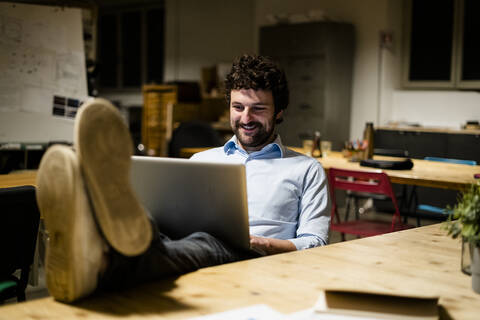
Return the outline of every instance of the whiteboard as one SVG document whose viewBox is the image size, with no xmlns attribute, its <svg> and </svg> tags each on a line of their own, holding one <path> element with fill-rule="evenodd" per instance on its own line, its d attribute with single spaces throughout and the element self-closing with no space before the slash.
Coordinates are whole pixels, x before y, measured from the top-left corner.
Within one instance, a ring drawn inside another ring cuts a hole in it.
<svg viewBox="0 0 480 320">
<path fill-rule="evenodd" d="M 84 100 L 87 96 L 87 87 L 81 9 L 11 3 L 0 3 L 0 142 L 46 142 L 54 140 L 63 140 L 72 141 L 73 132 L 73 117 L 75 113 L 54 113 L 54 97 L 66 97 L 65 101 Z"/>
</svg>

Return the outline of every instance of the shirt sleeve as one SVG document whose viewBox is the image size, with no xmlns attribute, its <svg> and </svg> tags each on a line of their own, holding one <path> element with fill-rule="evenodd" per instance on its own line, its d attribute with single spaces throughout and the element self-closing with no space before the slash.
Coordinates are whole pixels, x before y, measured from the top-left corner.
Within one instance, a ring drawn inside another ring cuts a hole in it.
<svg viewBox="0 0 480 320">
<path fill-rule="evenodd" d="M 324 170 L 320 163 L 315 160 L 309 168 L 304 179 L 304 185 L 302 195 L 299 206 L 299 216 L 296 239 L 288 239 L 296 245 L 297 250 L 305 249 L 328 244 L 328 234 L 330 222 L 330 202 L 328 188 L 328 181 Z"/>
</svg>

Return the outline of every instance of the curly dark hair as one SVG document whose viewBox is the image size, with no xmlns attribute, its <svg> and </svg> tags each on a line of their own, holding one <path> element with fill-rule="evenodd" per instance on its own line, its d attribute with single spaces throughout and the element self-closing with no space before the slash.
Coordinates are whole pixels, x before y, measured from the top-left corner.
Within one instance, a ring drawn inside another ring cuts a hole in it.
<svg viewBox="0 0 480 320">
<path fill-rule="evenodd" d="M 228 105 L 230 105 L 231 99 L 231 91 L 243 89 L 266 90 L 271 90 L 273 96 L 275 111 L 275 115 L 287 108 L 289 101 L 289 92 L 287 80 L 284 72 L 270 57 L 244 54 L 235 60 L 230 71 L 227 75 L 225 81 L 225 97 Z M 283 119 L 279 119 L 276 123 L 280 123 Z"/>
</svg>

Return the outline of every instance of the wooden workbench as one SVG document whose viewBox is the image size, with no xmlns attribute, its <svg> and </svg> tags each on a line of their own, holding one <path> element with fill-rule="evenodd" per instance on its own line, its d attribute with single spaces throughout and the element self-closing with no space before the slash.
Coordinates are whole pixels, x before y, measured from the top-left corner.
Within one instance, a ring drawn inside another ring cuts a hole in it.
<svg viewBox="0 0 480 320">
<path fill-rule="evenodd" d="M 334 244 L 323 247 L 255 259 L 202 269 L 179 277 L 145 285 L 121 292 L 97 294 L 73 305 L 64 304 L 47 298 L 0 307 L 0 319 L 131 319 L 168 319 L 187 318 L 257 304 L 266 304 L 282 313 L 290 313 L 312 307 L 316 301 L 322 288 L 329 287 L 351 288 L 419 295 L 439 295 L 439 304 L 455 319 L 478 319 L 480 308 L 480 296 L 471 290 L 471 278 L 460 271 L 461 242 L 447 237 L 438 224 L 395 233 Z"/>
</svg>

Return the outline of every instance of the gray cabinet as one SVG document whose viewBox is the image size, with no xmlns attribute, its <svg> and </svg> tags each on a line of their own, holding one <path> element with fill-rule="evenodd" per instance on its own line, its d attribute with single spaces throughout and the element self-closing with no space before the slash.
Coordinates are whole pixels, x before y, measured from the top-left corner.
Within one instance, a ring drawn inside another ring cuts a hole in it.
<svg viewBox="0 0 480 320">
<path fill-rule="evenodd" d="M 447 154 L 454 158 L 460 159 L 473 160 L 477 161 L 477 164 L 480 164 L 480 134 L 451 134 L 447 136 Z"/>
<path fill-rule="evenodd" d="M 452 132 L 429 132 L 420 130 L 407 130 L 377 129 L 375 132 L 375 148 L 394 149 L 401 149 L 409 152 L 410 157 L 420 159 L 428 156 L 468 160 L 476 160 L 480 165 L 480 133 L 457 133 L 460 131 Z"/>
<path fill-rule="evenodd" d="M 286 72 L 290 90 L 290 103 L 285 113 L 285 121 L 277 127 L 283 141 L 286 145 L 301 146 L 301 140 L 317 130 L 321 132 L 323 139 L 333 141 L 333 148 L 339 150 L 349 138 L 352 77 L 354 42 L 354 30 L 352 24 L 325 22 L 285 25 L 267 26 L 260 28 L 260 54 L 270 56 L 280 63 Z"/>
</svg>

